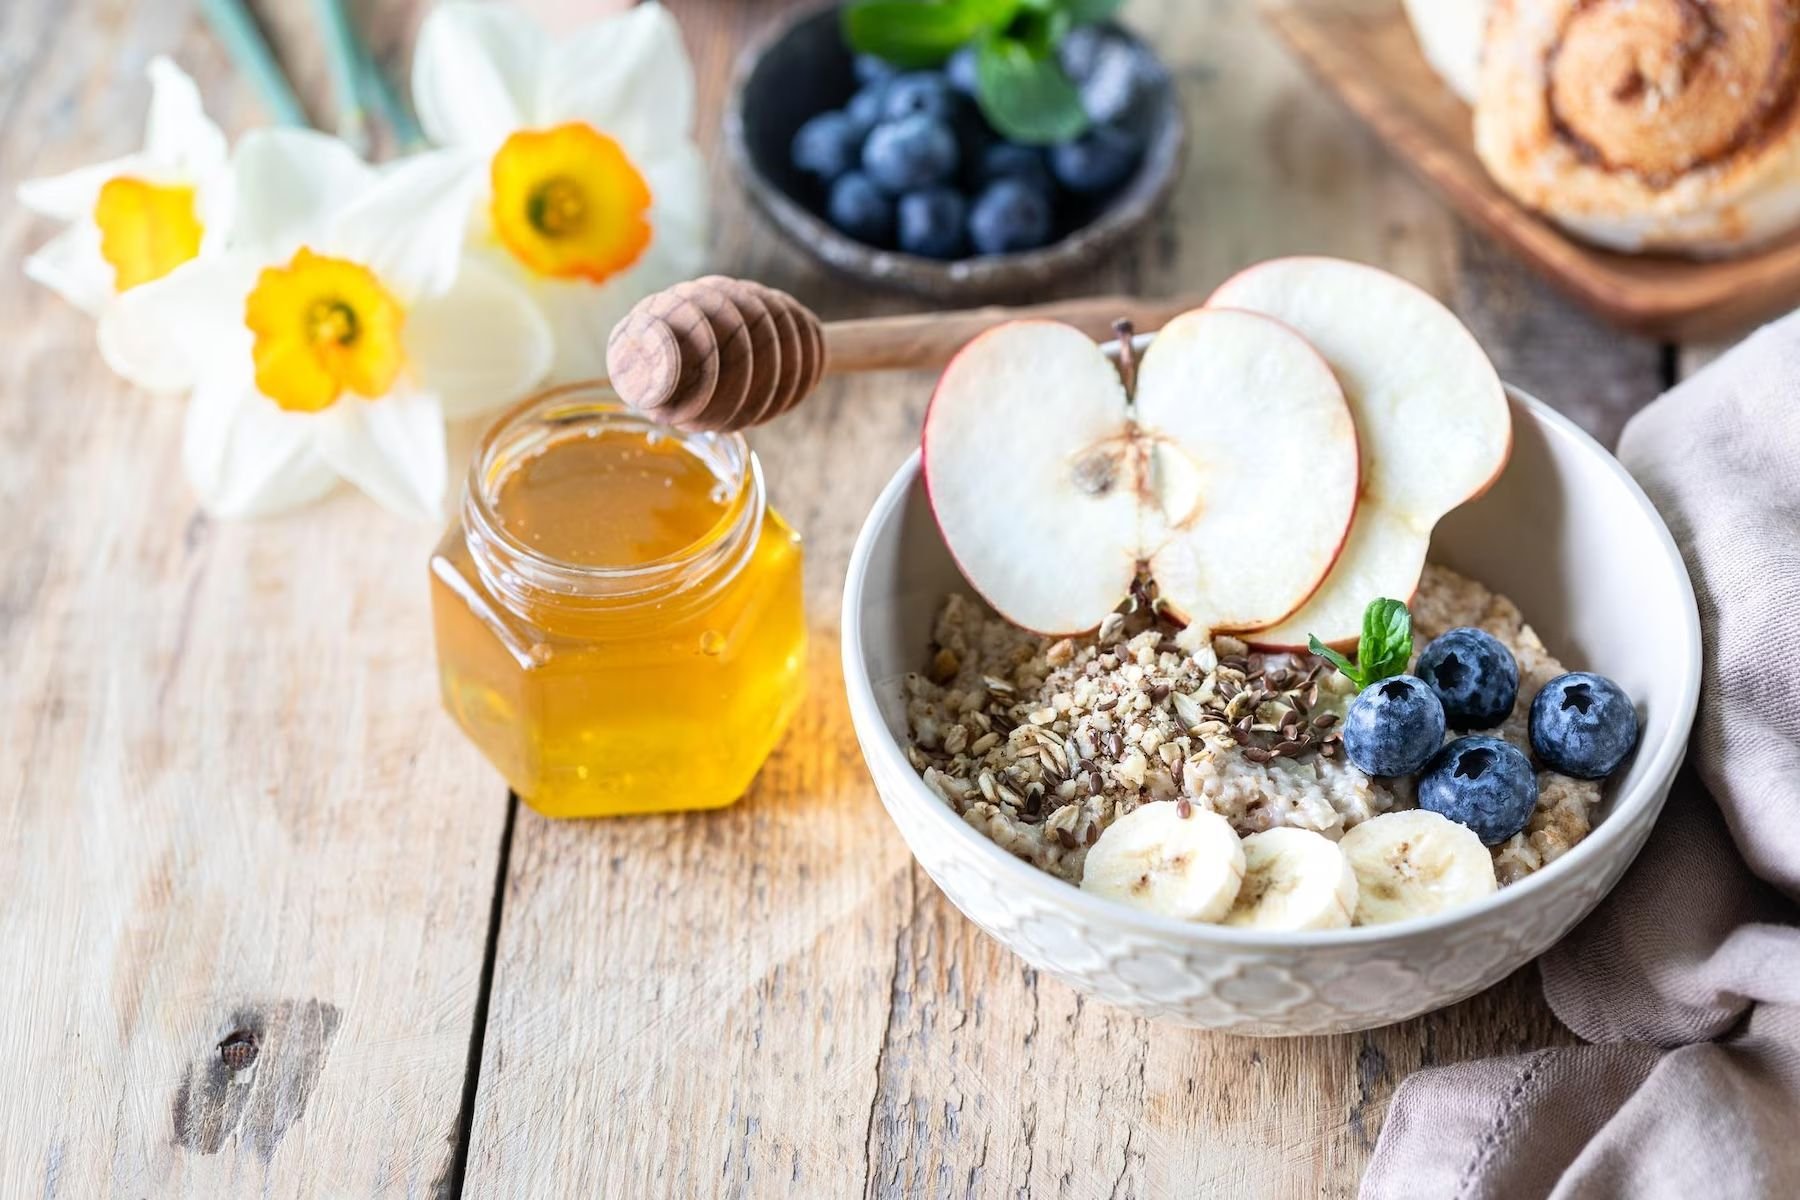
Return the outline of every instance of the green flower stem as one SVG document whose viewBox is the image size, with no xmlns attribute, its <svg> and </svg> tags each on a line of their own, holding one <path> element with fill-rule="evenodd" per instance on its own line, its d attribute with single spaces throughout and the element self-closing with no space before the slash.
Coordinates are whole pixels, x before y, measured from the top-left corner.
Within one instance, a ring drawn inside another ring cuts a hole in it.
<svg viewBox="0 0 1800 1200">
<path fill-rule="evenodd" d="M 368 117 L 363 107 L 363 93 L 359 83 L 366 57 L 359 37 L 342 0 L 313 0 L 314 17 L 322 33 L 337 106 L 336 134 L 362 157 L 368 155 L 370 140 Z"/>
<path fill-rule="evenodd" d="M 392 131 L 400 153 L 411 153 L 427 147 L 427 140 L 411 110 L 377 60 L 364 43 L 359 77 L 363 101 L 376 110 Z"/>
<path fill-rule="evenodd" d="M 201 0 L 202 12 L 223 44 L 234 65 L 250 82 L 277 123 L 308 128 L 310 122 L 288 79 L 280 67 L 262 31 L 242 0 Z"/>
</svg>

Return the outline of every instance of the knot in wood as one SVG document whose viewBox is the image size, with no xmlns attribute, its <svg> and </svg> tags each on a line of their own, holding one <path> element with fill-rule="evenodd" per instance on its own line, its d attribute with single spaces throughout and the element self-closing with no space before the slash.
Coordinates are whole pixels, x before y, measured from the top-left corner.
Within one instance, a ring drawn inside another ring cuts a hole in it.
<svg viewBox="0 0 1800 1200">
<path fill-rule="evenodd" d="M 253 1031 L 239 1030 L 228 1035 L 217 1046 L 222 1061 L 228 1070 L 235 1072 L 243 1070 L 255 1062 L 260 1049 L 258 1037 Z"/>
</svg>

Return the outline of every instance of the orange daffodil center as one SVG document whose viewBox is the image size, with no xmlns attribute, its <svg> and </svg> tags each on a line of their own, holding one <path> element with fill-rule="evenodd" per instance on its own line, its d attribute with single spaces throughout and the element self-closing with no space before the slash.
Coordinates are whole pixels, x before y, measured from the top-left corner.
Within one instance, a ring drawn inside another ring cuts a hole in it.
<svg viewBox="0 0 1800 1200">
<path fill-rule="evenodd" d="M 491 222 L 499 241 L 524 265 L 540 275 L 600 283 L 635 263 L 650 243 L 653 231 L 646 217 L 653 198 L 644 177 L 615 140 L 580 121 L 540 130 L 520 130 L 509 135 L 491 162 Z"/>
<path fill-rule="evenodd" d="M 162 277 L 199 254 L 204 227 L 197 215 L 196 188 L 184 185 L 158 184 L 127 176 L 113 178 L 100 187 L 92 217 L 100 233 L 100 254 L 113 271 L 115 291 L 121 292 Z"/>
<path fill-rule="evenodd" d="M 285 411 L 316 412 L 329 408 L 347 391 L 374 400 L 390 392 L 405 363 L 401 338 L 405 310 L 372 272 L 356 262 L 316 254 L 302 247 L 286 266 L 265 268 L 246 300 L 245 323 L 254 335 L 253 353 L 256 387 Z"/>
</svg>

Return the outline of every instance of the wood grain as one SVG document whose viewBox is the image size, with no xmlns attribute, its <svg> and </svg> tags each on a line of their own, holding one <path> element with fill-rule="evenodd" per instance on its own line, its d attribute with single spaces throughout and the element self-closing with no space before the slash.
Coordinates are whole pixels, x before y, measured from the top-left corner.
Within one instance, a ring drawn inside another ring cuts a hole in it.
<svg viewBox="0 0 1800 1200">
<path fill-rule="evenodd" d="M 9 333 L 0 372 L 0 760 L 7 765 L 0 800 L 0 1079 L 0 1195 L 38 1197 L 427 1196 L 449 1180 L 505 811 L 504 792 L 437 707 L 423 563 L 438 531 L 404 524 L 347 494 L 283 521 L 216 525 L 197 512 L 178 468 L 182 404 L 130 391 L 98 364 L 90 321 L 18 274 L 19 258 L 52 231 L 10 203 L 0 210 L 0 321 Z M 171 52 L 196 75 L 214 112 L 232 129 L 262 120 L 187 4 L 113 1 L 75 5 L 9 0 L 0 22 L 0 178 L 13 182 L 135 148 L 147 96 L 142 68 L 151 53 Z M 235 1072 L 222 1061 L 218 1043 L 235 1033 L 256 1038 L 256 1059 Z"/>
<path fill-rule="evenodd" d="M 847 720 L 837 662 L 837 598 L 850 543 L 875 490 L 915 444 L 931 377 L 920 373 L 839 379 L 755 435 L 776 504 L 808 537 L 809 691 L 792 732 L 743 802 L 721 813 L 564 824 L 509 810 L 500 783 L 437 710 L 423 567 L 433 532 L 403 527 L 348 494 L 280 522 L 219 526 L 197 516 L 178 476 L 179 406 L 128 392 L 96 363 L 88 321 L 11 273 L 0 279 L 9 354 L 0 365 L 0 749 L 10 770 L 0 797 L 0 953 L 0 1196 L 932 1196 L 1353 1195 L 1395 1086 L 1416 1067 L 1565 1041 L 1528 970 L 1452 1010 L 1347 1038 L 1262 1042 L 1153 1026 L 1109 1011 L 1030 971 L 957 914 L 910 858 L 876 801 Z M 1201 296 L 1233 269 L 1272 254 L 1318 250 L 1380 262 L 1455 303 L 1510 374 L 1603 434 L 1656 389 L 1672 354 L 1587 322 L 1454 219 L 1301 76 L 1244 0 L 1136 0 L 1127 19 L 1155 35 L 1180 79 L 1193 149 L 1172 209 L 1102 270 L 1060 286 L 1058 295 Z M 0 176 L 8 182 L 124 151 L 142 119 L 144 59 L 173 51 L 233 130 L 263 119 L 181 0 L 10 0 L 0 14 Z M 716 268 L 781 286 L 832 318 L 897 314 L 911 302 L 845 285 L 751 218 L 715 156 Z M 778 4 L 673 3 L 690 41 L 709 123 L 737 46 Z M 262 6 L 314 112 L 329 112 L 306 5 Z M 360 5 L 384 47 L 404 45 L 424 5 Z M 50 231 L 14 207 L 0 210 L 0 268 Z M 254 1037 L 255 1060 L 233 1071 L 218 1043 Z"/>
<path fill-rule="evenodd" d="M 1395 1028 L 1339 1038 L 1264 1042 L 1156 1026 L 1117 1014 L 1035 974 L 959 915 L 910 859 L 880 807 L 854 745 L 837 663 L 837 607 L 849 546 L 879 486 L 915 444 L 932 376 L 916 373 L 828 380 L 807 403 L 754 434 L 777 505 L 807 536 L 812 655 L 808 697 L 794 729 L 741 804 L 713 815 L 571 826 L 521 813 L 504 900 L 469 1161 L 470 1193 L 528 1197 L 557 1191 L 645 1196 L 1353 1196 L 1394 1087 L 1417 1067 L 1566 1041 L 1528 969 L 1467 1003 Z M 1272 254 L 1314 249 L 1384 263 L 1452 300 L 1541 391 L 1603 431 L 1641 386 L 1654 394 L 1660 349 L 1583 323 L 1542 355 L 1531 347 L 1546 328 L 1574 320 L 1566 304 L 1462 235 L 1453 219 L 1391 164 L 1384 150 L 1311 89 L 1243 0 L 1196 5 L 1166 0 L 1129 5 L 1126 17 L 1156 35 L 1181 80 L 1195 147 L 1171 212 L 1103 272 L 1064 284 L 1062 294 L 1202 295 L 1233 269 Z M 832 316 L 893 312 L 903 301 L 850 287 L 773 239 L 742 207 L 718 159 L 717 270 L 767 280 Z M 775 6 L 677 4 L 703 81 L 719 78 L 741 36 Z M 1588 384 L 1618 370 L 1606 404 L 1587 413 Z M 1556 361 L 1580 355 L 1587 361 L 1557 388 Z M 1542 315 L 1513 314 L 1522 296 Z"/>
<path fill-rule="evenodd" d="M 1800 303 L 1800 237 L 1739 258 L 1713 261 L 1616 254 L 1578 243 L 1515 203 L 1492 182 L 1474 152 L 1469 109 L 1443 85 L 1422 57 L 1398 0 L 1264 0 L 1269 21 L 1322 83 L 1380 135 L 1402 163 L 1431 183 L 1462 215 L 1534 267 L 1559 288 L 1618 325 L 1647 335 L 1685 339 L 1716 338 L 1744 332 L 1750 325 Z"/>
<path fill-rule="evenodd" d="M 1182 296 L 1158 299 L 1112 294 L 1017 307 L 993 306 L 945 312 L 835 321 L 823 326 L 828 349 L 827 372 L 940 369 L 972 338 L 1002 322 L 1029 319 L 1058 321 L 1073 326 L 1099 341 L 1111 340 L 1115 321 L 1128 320 L 1139 333 L 1156 330 L 1177 314 L 1204 303 L 1205 296 Z"/>
</svg>

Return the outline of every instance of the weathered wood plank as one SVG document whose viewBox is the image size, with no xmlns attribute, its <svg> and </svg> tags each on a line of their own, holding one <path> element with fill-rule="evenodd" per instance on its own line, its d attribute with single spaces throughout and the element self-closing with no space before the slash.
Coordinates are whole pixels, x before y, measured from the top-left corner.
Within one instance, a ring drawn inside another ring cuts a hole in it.
<svg viewBox="0 0 1800 1200">
<path fill-rule="evenodd" d="M 881 481 L 914 445 L 929 378 L 898 375 L 839 381 L 757 438 L 777 502 L 807 535 L 813 672 L 799 724 L 740 806 L 715 815 L 564 825 L 522 814 L 508 878 L 468 1177 L 480 1194 L 533 1195 L 554 1187 L 635 1195 L 1150 1195 L 1352 1195 L 1396 1083 L 1414 1068 L 1567 1039 L 1543 1005 L 1532 969 L 1447 1012 L 1370 1035 L 1302 1041 L 1254 1041 L 1161 1027 L 1124 1017 L 1037 976 L 960 916 L 909 858 L 874 796 L 853 742 L 836 662 L 837 603 L 849 544 Z M 1194 135 L 1189 165 L 1171 212 L 1108 267 L 1059 291 L 1202 291 L 1240 265 L 1274 254 L 1316 249 L 1384 263 L 1459 304 L 1504 361 L 1548 374 L 1554 357 L 1530 353 L 1531 328 L 1495 319 L 1487 296 L 1525 287 L 1506 265 L 1485 262 L 1445 213 L 1290 64 L 1240 0 L 1137 2 L 1127 16 L 1151 31 L 1180 74 Z M 856 290 L 778 244 L 721 181 L 717 263 L 722 269 L 764 277 L 836 316 L 900 310 L 907 300 Z M 714 112 L 736 37 L 775 6 L 678 4 Z M 1597 335 L 1579 347 L 1600 379 L 1617 348 Z"/>
<path fill-rule="evenodd" d="M 0 209 L 0 323 L 9 333 L 0 381 L 0 759 L 7 765 L 0 797 L 0 957 L 0 1195 L 49 1197 L 427 1195 L 448 1181 L 505 811 L 503 791 L 437 708 L 424 562 L 437 531 L 403 525 L 348 494 L 282 521 L 221 526 L 198 515 L 179 473 L 181 404 L 128 391 L 98 364 L 89 321 L 17 274 L 19 257 L 51 232 L 10 203 Z M 187 3 L 10 1 L 0 9 L 0 174 L 11 182 L 126 151 L 140 136 L 148 55 L 170 51 L 200 79 L 209 104 L 230 129 L 264 119 Z M 233 1071 L 218 1046 L 232 1034 L 256 1038 L 256 1058 Z"/>
<path fill-rule="evenodd" d="M 1628 418 L 1662 391 L 1674 352 L 1661 344 L 1617 330 L 1569 302 L 1546 283 L 1521 268 L 1501 247 L 1477 234 L 1465 232 L 1460 236 L 1461 268 L 1451 299 L 1494 358 L 1503 377 L 1568 414 L 1605 446 L 1612 447 Z"/>
</svg>

